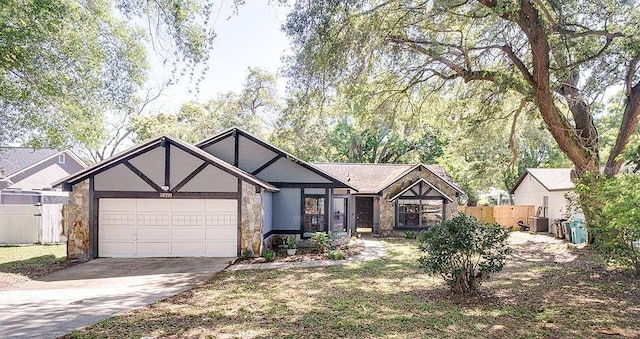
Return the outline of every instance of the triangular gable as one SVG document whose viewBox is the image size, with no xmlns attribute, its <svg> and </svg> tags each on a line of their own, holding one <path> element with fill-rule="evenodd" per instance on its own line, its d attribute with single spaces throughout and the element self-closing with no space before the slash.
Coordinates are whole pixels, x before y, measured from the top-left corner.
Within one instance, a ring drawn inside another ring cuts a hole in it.
<svg viewBox="0 0 640 339">
<path fill-rule="evenodd" d="M 301 183 L 331 185 L 337 187 L 343 187 L 358 191 L 355 187 L 300 159 L 238 128 L 234 127 L 215 136 L 197 143 L 196 146 L 205 151 L 219 157 L 253 175 L 263 180 L 281 185 L 288 183 Z"/>
<path fill-rule="evenodd" d="M 178 156 L 186 154 L 197 160 L 184 161 L 185 165 L 191 167 L 188 171 L 195 176 L 208 167 L 212 166 L 229 174 L 270 191 L 278 191 L 278 188 L 221 160 L 198 148 L 166 135 L 150 140 L 76 173 L 55 183 L 54 186 L 67 185 L 74 185 L 92 176 L 98 175 L 113 168 L 118 167 L 123 171 L 122 167 L 126 168 L 143 179 L 153 190 L 160 190 L 167 179 L 170 183 L 171 188 L 180 189 L 180 184 L 185 185 L 190 178 L 186 172 L 180 172 L 170 175 L 172 167 L 175 171 L 175 167 L 169 160 L 169 167 L 157 168 L 158 161 L 164 165 L 165 159 L 171 159 L 170 152 L 167 147 L 171 148 Z M 186 176 L 178 184 L 179 177 Z"/>
<path fill-rule="evenodd" d="M 424 197 L 435 196 L 429 193 L 433 192 L 437 193 L 437 196 L 440 196 L 446 199 L 450 202 L 453 202 L 453 199 L 433 185 L 425 180 L 424 178 L 421 178 L 397 194 L 393 197 L 388 200 L 390 201 L 394 201 L 403 196 L 410 197 Z M 416 192 L 415 188 L 419 188 Z M 428 188 L 426 191 L 424 187 Z"/>
<path fill-rule="evenodd" d="M 408 174 L 412 172 L 417 169 L 424 169 L 428 171 L 433 175 L 441 180 L 456 191 L 465 196 L 467 195 L 462 190 L 452 183 L 430 169 L 426 166 L 421 163 L 410 168 L 399 175 L 389 182 L 384 184 L 378 191 L 377 193 L 380 194 L 385 190 L 400 180 Z"/>
</svg>

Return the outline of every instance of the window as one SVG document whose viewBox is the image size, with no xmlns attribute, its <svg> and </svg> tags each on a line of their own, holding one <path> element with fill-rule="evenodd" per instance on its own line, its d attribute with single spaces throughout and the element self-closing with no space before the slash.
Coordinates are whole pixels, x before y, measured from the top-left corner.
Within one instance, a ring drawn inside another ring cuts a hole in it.
<svg viewBox="0 0 640 339">
<path fill-rule="evenodd" d="M 323 232 L 326 231 L 325 206 L 325 197 L 311 196 L 304 196 L 304 232 L 307 233 Z"/>
<path fill-rule="evenodd" d="M 333 201 L 332 229 L 333 232 L 347 232 L 347 212 L 346 214 L 347 208 L 347 198 L 334 198 Z"/>
<path fill-rule="evenodd" d="M 396 225 L 398 227 L 428 227 L 434 225 L 443 218 L 444 204 L 442 199 L 397 199 L 397 205 L 398 217 Z"/>
<path fill-rule="evenodd" d="M 66 159 L 65 154 L 59 154 L 58 157 L 58 163 L 63 164 L 65 163 Z"/>
</svg>

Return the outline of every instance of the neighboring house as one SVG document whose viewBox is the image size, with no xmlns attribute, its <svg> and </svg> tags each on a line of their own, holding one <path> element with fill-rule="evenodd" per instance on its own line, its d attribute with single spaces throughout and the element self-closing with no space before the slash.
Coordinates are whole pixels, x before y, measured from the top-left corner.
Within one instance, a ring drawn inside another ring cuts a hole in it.
<svg viewBox="0 0 640 339">
<path fill-rule="evenodd" d="M 1 147 L 0 152 L 0 195 L 0 203 L 32 203 L 34 197 L 41 195 L 38 191 L 51 189 L 53 183 L 86 167 L 85 163 L 69 150 L 61 151 L 46 148 L 42 149 L 35 149 L 24 147 Z"/>
<path fill-rule="evenodd" d="M 85 260 L 97 257 L 140 257 L 207 256 L 233 257 L 248 251 L 259 254 L 274 235 L 292 235 L 303 238 L 319 231 L 342 233 L 363 225 L 374 226 L 382 234 L 388 234 L 396 230 L 425 228 L 441 217 L 450 217 L 456 210 L 457 196 L 463 193 L 439 166 L 408 165 L 309 164 L 237 128 L 232 128 L 193 146 L 167 136 L 155 138 L 55 183 L 71 193 L 66 224 L 69 230 L 68 252 L 70 257 Z"/>
<path fill-rule="evenodd" d="M 540 208 L 542 213 L 540 217 L 548 217 L 551 224 L 554 219 L 560 219 L 566 216 L 568 202 L 565 195 L 574 190 L 574 185 L 571 179 L 571 168 L 529 168 L 519 177 L 511 191 L 516 205 L 535 205 L 536 211 Z"/>
</svg>

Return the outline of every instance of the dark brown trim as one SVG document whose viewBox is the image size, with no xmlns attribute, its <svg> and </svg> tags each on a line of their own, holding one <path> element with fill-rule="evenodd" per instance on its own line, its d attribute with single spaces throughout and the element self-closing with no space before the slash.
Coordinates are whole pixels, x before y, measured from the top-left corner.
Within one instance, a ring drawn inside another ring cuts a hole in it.
<svg viewBox="0 0 640 339">
<path fill-rule="evenodd" d="M 242 229 L 242 221 L 243 223 L 242 217 L 243 213 L 242 212 L 242 181 L 238 177 L 237 182 L 237 191 L 236 195 L 237 201 L 237 242 L 237 255 L 240 256 L 242 255 L 241 251 Z"/>
<path fill-rule="evenodd" d="M 305 213 L 305 194 L 304 189 L 300 189 L 301 198 L 300 218 L 300 231 L 301 237 L 304 233 Z"/>
<path fill-rule="evenodd" d="M 412 167 L 404 172 L 398 176 L 390 183 L 378 191 L 377 194 L 381 195 L 383 191 L 391 186 L 410 173 L 417 169 L 421 172 L 421 168 L 425 169 L 433 175 L 452 188 L 456 191 L 466 195 L 466 194 L 450 182 L 427 167 L 423 164 L 419 164 Z"/>
<path fill-rule="evenodd" d="M 239 161 L 239 136 L 236 129 L 233 131 L 234 143 L 234 161 L 233 165 L 236 167 L 238 167 Z"/>
<path fill-rule="evenodd" d="M 250 174 L 255 175 L 256 175 L 261 172 L 265 169 L 273 164 L 281 158 L 283 157 L 280 153 L 273 158 L 255 170 Z"/>
<path fill-rule="evenodd" d="M 159 186 L 152 180 L 143 173 L 133 165 L 126 160 L 122 162 L 124 163 L 123 164 L 133 172 L 144 181 L 155 190 L 158 192 L 162 192 L 162 188 Z"/>
<path fill-rule="evenodd" d="M 154 144 L 146 145 L 139 147 L 130 150 L 129 154 L 109 164 L 94 171 L 90 170 L 85 174 L 73 179 L 65 182 L 74 185 L 88 178 L 88 177 L 92 177 L 105 171 L 117 166 L 121 164 L 125 161 L 127 161 L 142 154 L 146 153 L 160 147 L 160 142 L 159 140 Z M 149 147 L 141 153 L 137 152 L 141 150 L 145 148 L 145 147 Z"/>
<path fill-rule="evenodd" d="M 164 144 L 165 150 L 165 166 L 164 177 L 165 175 L 164 182 L 164 186 L 169 187 L 170 187 L 170 162 L 171 158 L 170 151 L 170 143 L 165 142 L 165 146 Z"/>
<path fill-rule="evenodd" d="M 223 133 L 208 140 L 206 140 L 195 145 L 197 147 L 203 149 L 208 147 L 227 138 L 228 137 L 233 135 L 233 129 L 229 130 Z"/>
<path fill-rule="evenodd" d="M 191 180 L 206 168 L 209 164 L 210 163 L 204 162 L 202 164 L 192 172 L 184 179 L 174 187 L 171 190 L 172 194 L 177 192 Z"/>
<path fill-rule="evenodd" d="M 414 188 L 410 188 L 409 191 L 411 191 L 414 195 L 415 196 L 419 196 L 420 194 L 414 190 L 412 189 Z"/>
<path fill-rule="evenodd" d="M 238 192 L 181 192 L 171 193 L 171 198 L 164 198 L 159 195 L 163 192 L 149 192 L 129 191 L 131 192 L 123 191 L 95 191 L 94 194 L 95 198 L 130 198 L 153 199 L 238 199 Z"/>
<path fill-rule="evenodd" d="M 90 259 L 94 259 L 98 257 L 99 250 L 98 246 L 99 227 L 98 223 L 99 219 L 99 199 L 96 197 L 94 189 L 94 178 L 92 175 L 89 179 L 89 219 L 89 242 L 88 255 Z"/>
<path fill-rule="evenodd" d="M 173 145 L 182 150 L 214 166 L 219 169 L 223 170 L 225 172 L 234 176 L 234 177 L 238 177 L 238 174 L 233 172 L 227 168 L 217 163 L 212 161 L 201 155 L 193 152 L 187 148 L 179 144 L 173 144 Z"/>
<path fill-rule="evenodd" d="M 340 186 L 333 183 L 311 183 L 307 182 L 303 183 L 273 182 L 269 183 L 280 188 L 344 188 L 344 186 Z"/>
<path fill-rule="evenodd" d="M 272 235 L 277 235 L 282 234 L 291 235 L 295 234 L 295 235 L 299 234 L 302 236 L 301 232 L 297 230 L 271 230 L 263 235 L 263 240 L 267 238 Z"/>
<path fill-rule="evenodd" d="M 195 145 L 200 148 L 204 148 L 223 139 L 222 136 L 228 134 L 235 133 L 236 136 L 242 136 L 255 143 L 277 154 L 279 154 L 291 161 L 315 173 L 337 185 L 332 187 L 343 187 L 352 189 L 356 191 L 358 190 L 346 183 L 344 183 L 321 170 L 312 166 L 304 161 L 297 158 L 276 147 L 269 144 L 237 128 L 234 128 L 227 132 L 224 132 L 218 136 L 216 136 L 209 140 L 208 140 Z M 343 185 L 345 186 L 338 186 Z"/>
</svg>

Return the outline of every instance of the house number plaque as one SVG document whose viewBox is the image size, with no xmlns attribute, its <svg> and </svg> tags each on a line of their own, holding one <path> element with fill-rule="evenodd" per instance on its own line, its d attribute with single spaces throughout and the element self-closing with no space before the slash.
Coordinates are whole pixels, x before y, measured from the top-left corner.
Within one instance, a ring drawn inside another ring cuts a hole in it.
<svg viewBox="0 0 640 339">
<path fill-rule="evenodd" d="M 160 192 L 160 198 L 172 198 L 172 193 L 170 192 Z"/>
</svg>

